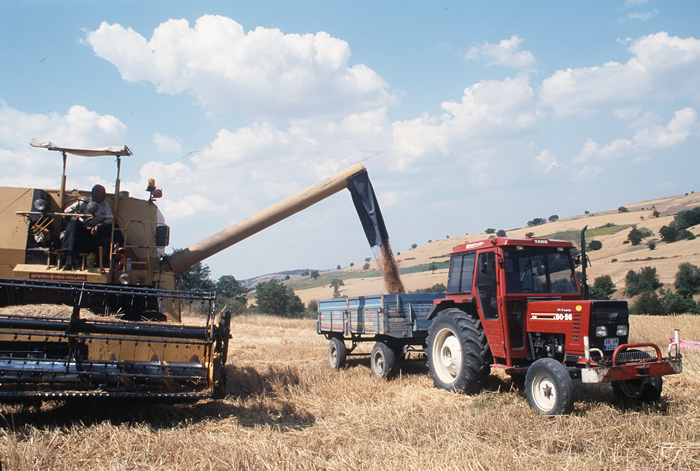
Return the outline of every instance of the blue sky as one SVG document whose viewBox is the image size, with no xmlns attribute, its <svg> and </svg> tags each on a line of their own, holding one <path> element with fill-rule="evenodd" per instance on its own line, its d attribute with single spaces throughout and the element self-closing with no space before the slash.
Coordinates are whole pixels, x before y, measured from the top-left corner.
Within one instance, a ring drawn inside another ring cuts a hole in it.
<svg viewBox="0 0 700 471">
<path fill-rule="evenodd" d="M 574 2 L 418 2 L 372 1 L 350 2 L 6 1 L 0 2 L 0 185 L 55 188 L 59 185 L 60 156 L 28 146 L 32 138 L 83 148 L 127 144 L 135 154 L 122 163 L 122 185 L 134 196 L 144 197 L 147 178 L 155 178 L 165 195 L 158 203 L 171 229 L 172 247 L 184 248 L 358 161 L 366 165 L 382 208 L 395 252 L 449 236 L 462 243 L 468 233 L 519 227 L 535 217 L 570 216 L 655 198 L 699 190 L 700 2 L 641 0 Z M 284 269 L 346 266 L 372 256 L 347 192 L 343 192 L 205 261 L 215 278 L 228 273 L 242 279 Z M 97 182 L 114 189 L 115 166 L 111 160 L 73 158 L 68 165 L 68 187 L 87 189 Z"/>
</svg>

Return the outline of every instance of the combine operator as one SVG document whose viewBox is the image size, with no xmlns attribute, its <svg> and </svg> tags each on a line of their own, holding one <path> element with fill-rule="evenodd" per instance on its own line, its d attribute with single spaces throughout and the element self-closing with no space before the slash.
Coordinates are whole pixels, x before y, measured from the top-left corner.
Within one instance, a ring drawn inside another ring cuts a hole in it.
<svg viewBox="0 0 700 471">
<path fill-rule="evenodd" d="M 113 219 L 113 213 L 110 205 L 105 201 L 106 191 L 102 185 L 96 184 L 91 191 L 92 196 L 76 202 L 65 210 L 66 213 L 91 213 L 91 216 L 72 217 L 65 231 L 62 235 L 61 250 L 66 253 L 66 267 L 72 267 L 77 261 L 77 254 L 87 252 L 94 252 L 104 238 L 111 238 Z M 123 238 L 120 230 L 115 226 L 114 236 L 115 252 L 122 250 Z"/>
</svg>

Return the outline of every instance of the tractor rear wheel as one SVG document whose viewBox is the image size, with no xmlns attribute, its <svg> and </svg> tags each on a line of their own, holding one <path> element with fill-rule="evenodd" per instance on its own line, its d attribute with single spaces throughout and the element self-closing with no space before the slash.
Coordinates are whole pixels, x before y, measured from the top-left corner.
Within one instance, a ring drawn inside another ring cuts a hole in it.
<svg viewBox="0 0 700 471">
<path fill-rule="evenodd" d="M 469 394 L 478 393 L 483 387 L 490 373 L 490 365 L 492 361 L 492 356 L 479 319 L 473 317 L 458 309 L 448 309 L 441 312 L 434 318 L 428 331 L 427 344 L 428 365 L 435 387 L 447 390 L 459 390 Z"/>
<path fill-rule="evenodd" d="M 345 366 L 347 354 L 347 350 L 343 340 L 336 337 L 330 339 L 328 354 L 328 358 L 330 367 L 335 370 L 338 370 Z"/>
<path fill-rule="evenodd" d="M 389 348 L 385 343 L 377 342 L 374 346 L 371 353 L 371 370 L 373 375 L 378 378 L 385 379 L 391 372 L 395 365 L 395 356 L 394 351 Z"/>
<path fill-rule="evenodd" d="M 568 414 L 572 412 L 574 407 L 574 392 L 573 383 L 567 369 L 559 362 L 551 358 L 543 358 L 534 362 L 528 369 L 525 380 L 525 392 L 528 403 L 534 410 L 543 415 L 549 415 Z"/>
<path fill-rule="evenodd" d="M 626 399 L 632 399 L 644 402 L 655 402 L 660 398 L 663 386 L 663 377 L 660 376 L 656 377 L 649 377 L 623 381 L 618 381 L 612 382 L 613 393 L 619 398 Z"/>
</svg>

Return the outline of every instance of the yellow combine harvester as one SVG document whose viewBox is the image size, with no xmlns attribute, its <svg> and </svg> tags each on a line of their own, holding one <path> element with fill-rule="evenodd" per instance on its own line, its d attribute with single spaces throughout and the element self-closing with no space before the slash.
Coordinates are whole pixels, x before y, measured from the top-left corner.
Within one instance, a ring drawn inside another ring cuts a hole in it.
<svg viewBox="0 0 700 471">
<path fill-rule="evenodd" d="M 357 164 L 290 197 L 186 249 L 167 257 L 163 257 L 163 248 L 169 244 L 169 230 L 154 201 L 163 194 L 153 180 L 149 181 L 147 199 L 137 199 L 120 190 L 121 158 L 132 155 L 127 146 L 95 149 L 71 149 L 33 140 L 31 146 L 58 152 L 64 158 L 60 189 L 0 187 L 0 306 L 36 303 L 62 303 L 73 307 L 70 318 L 28 316 L 15 314 L 0 314 L 0 398 L 57 398 L 71 396 L 117 396 L 165 399 L 186 399 L 215 396 L 225 392 L 225 366 L 231 317 L 228 313 L 214 314 L 215 293 L 176 291 L 175 274 L 293 214 L 347 187 L 349 181 L 358 176 L 367 176 L 364 166 Z M 117 174 L 114 192 L 101 197 L 94 191 L 66 191 L 66 162 L 68 153 L 87 158 L 105 156 L 116 158 Z M 180 306 L 182 302 L 203 304 L 208 315 L 204 326 L 181 325 Z M 80 308 L 88 308 L 96 314 L 114 314 L 113 320 L 82 318 Z M 109 205 L 111 212 L 104 210 L 102 199 Z"/>
</svg>

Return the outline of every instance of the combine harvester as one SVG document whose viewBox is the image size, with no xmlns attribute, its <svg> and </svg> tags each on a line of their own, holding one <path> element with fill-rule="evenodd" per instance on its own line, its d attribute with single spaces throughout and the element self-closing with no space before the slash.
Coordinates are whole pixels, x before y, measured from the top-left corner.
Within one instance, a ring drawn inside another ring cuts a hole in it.
<svg viewBox="0 0 700 471">
<path fill-rule="evenodd" d="M 163 193 L 149 180 L 147 199 L 137 199 L 120 190 L 121 159 L 132 154 L 126 146 L 86 150 L 63 148 L 50 143 L 33 140 L 31 145 L 60 153 L 64 159 L 60 189 L 0 187 L 0 306 L 43 303 L 62 303 L 73 307 L 70 319 L 9 314 L 0 314 L 0 399 L 83 397 L 139 397 L 167 400 L 183 400 L 219 396 L 225 393 L 225 366 L 230 332 L 230 313 L 214 314 L 214 293 L 186 292 L 176 290 L 176 274 L 242 240 L 346 188 L 350 188 L 356 205 L 373 208 L 371 199 L 359 204 L 356 195 L 373 195 L 364 166 L 357 164 L 326 179 L 177 253 L 163 258 L 163 248 L 169 244 L 169 230 L 154 201 Z M 87 191 L 66 191 L 66 163 L 68 154 L 86 157 L 116 157 L 117 173 L 114 193 L 105 195 L 113 213 L 109 234 L 78 256 L 78 266 L 67 265 L 61 241 L 66 221 L 79 217 L 89 221 L 95 210 L 87 203 L 83 213 L 65 212 L 90 195 Z M 180 306 L 183 302 L 203 304 L 208 316 L 204 326 L 181 325 Z M 81 308 L 88 308 L 96 314 L 117 314 L 112 320 L 81 318 Z"/>
</svg>

